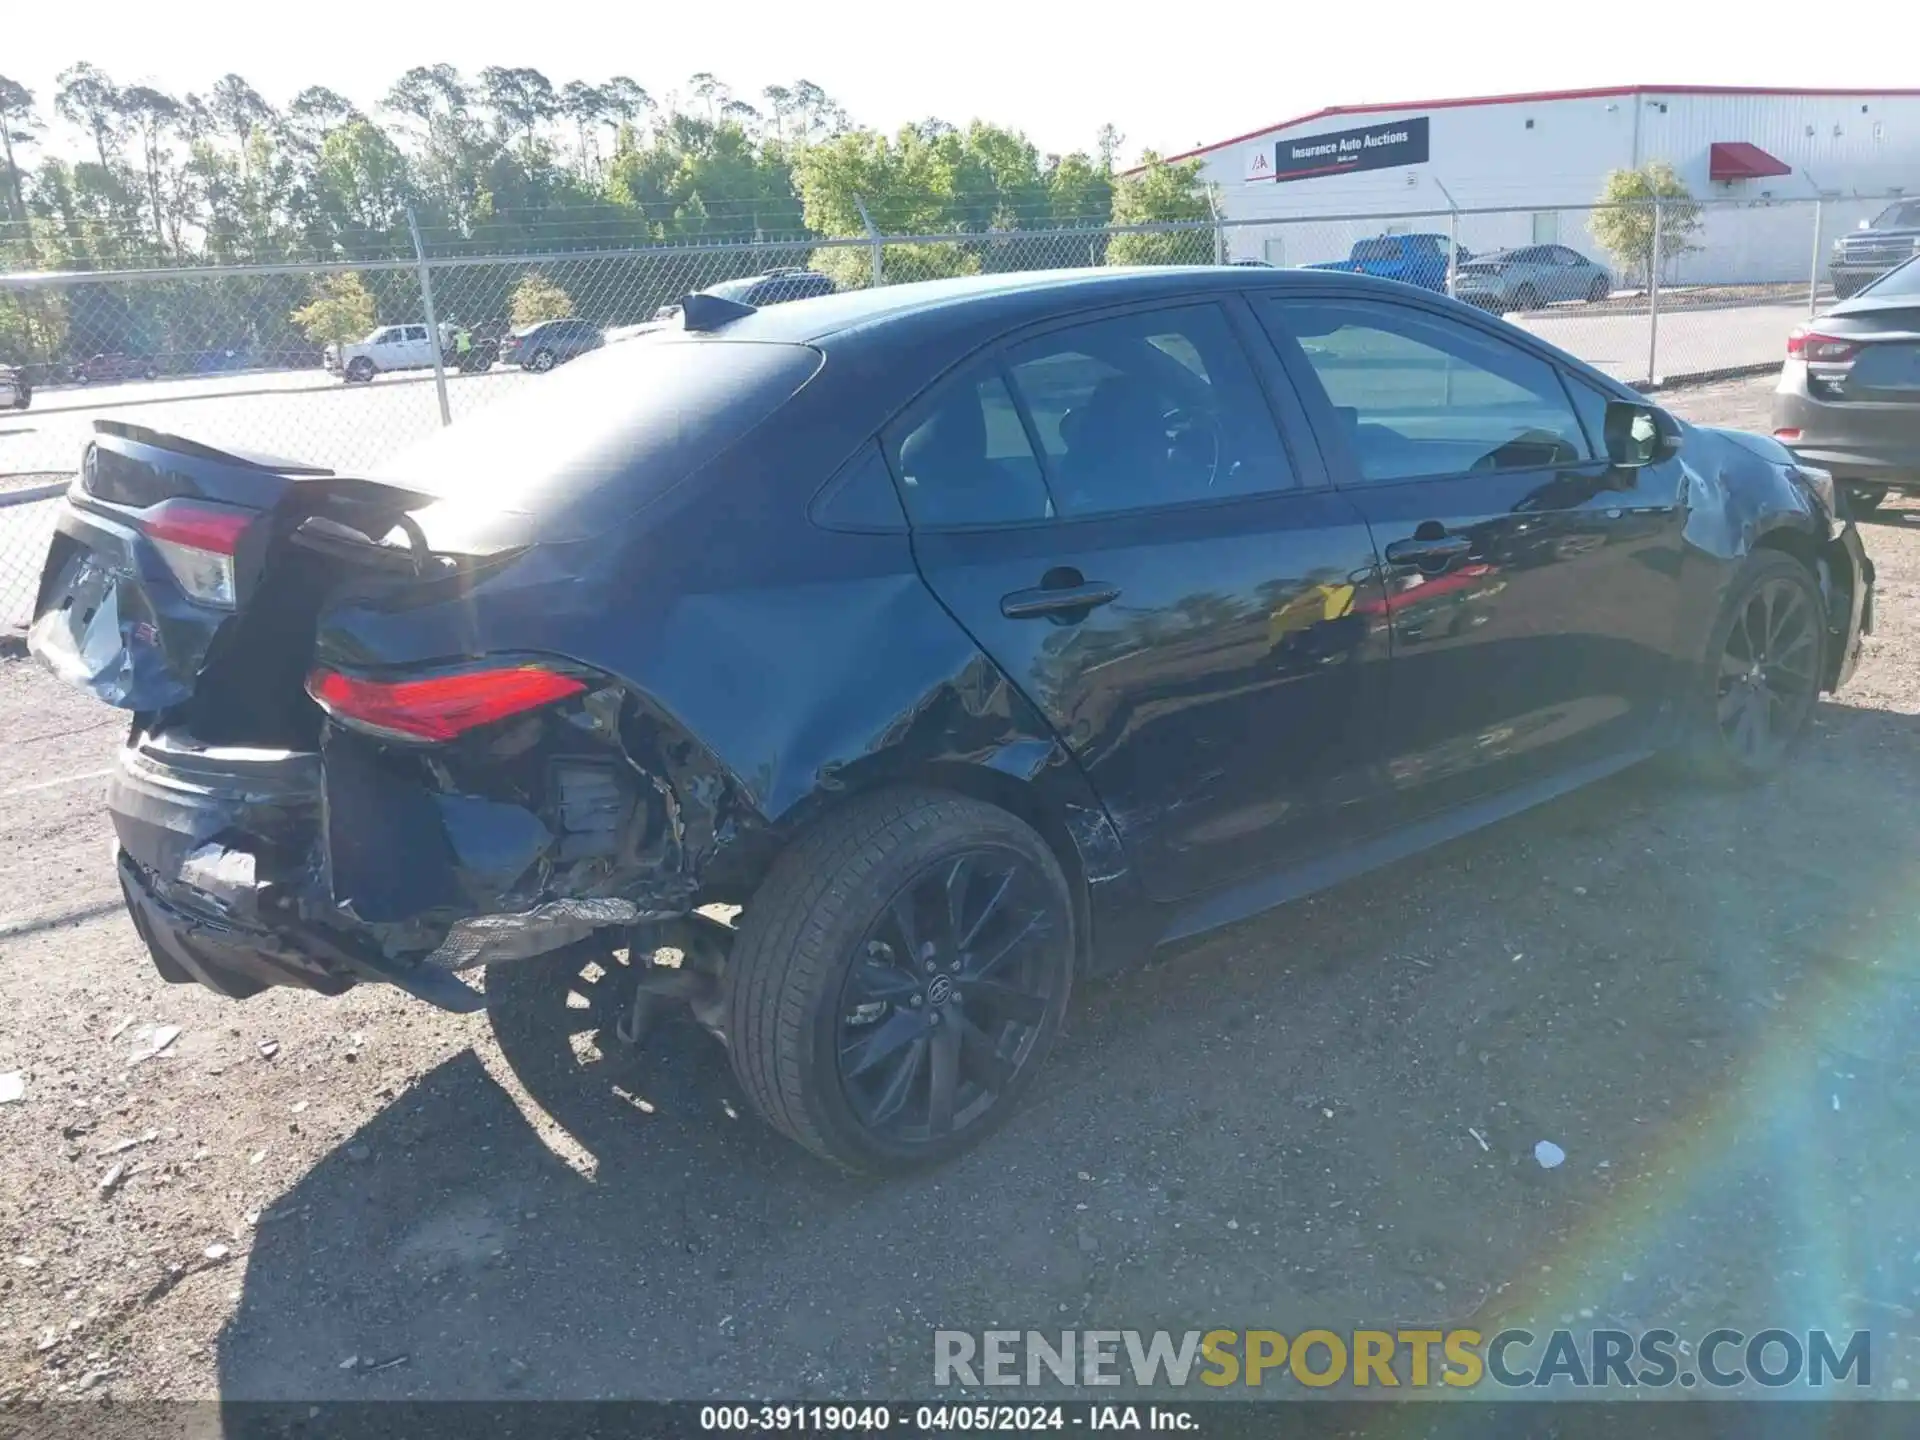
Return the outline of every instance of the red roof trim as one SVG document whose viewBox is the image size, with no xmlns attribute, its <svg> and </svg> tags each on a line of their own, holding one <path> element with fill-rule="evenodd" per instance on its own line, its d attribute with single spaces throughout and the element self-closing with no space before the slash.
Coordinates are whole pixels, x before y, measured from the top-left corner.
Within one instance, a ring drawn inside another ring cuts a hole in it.
<svg viewBox="0 0 1920 1440">
<path fill-rule="evenodd" d="M 1778 87 L 1707 86 L 1656 86 L 1634 85 L 1517 93 L 1476 97 L 1462 97 L 1328 107 L 1177 154 L 1162 157 L 1166 163 L 1194 158 L 1304 123 L 1333 117 L 1411 110 L 1430 110 L 1531 102 L 1541 102 L 1640 95 L 1742 95 L 1828 97 L 1891 96 L 1920 98 L 1920 89 L 1884 88 L 1845 88 L 1833 89 Z M 1134 173 L 1140 166 L 1122 173 Z"/>
<path fill-rule="evenodd" d="M 1716 182 L 1763 178 L 1791 174 L 1791 167 L 1760 147 L 1749 142 L 1714 142 L 1709 147 L 1709 175 L 1711 181 Z"/>
</svg>

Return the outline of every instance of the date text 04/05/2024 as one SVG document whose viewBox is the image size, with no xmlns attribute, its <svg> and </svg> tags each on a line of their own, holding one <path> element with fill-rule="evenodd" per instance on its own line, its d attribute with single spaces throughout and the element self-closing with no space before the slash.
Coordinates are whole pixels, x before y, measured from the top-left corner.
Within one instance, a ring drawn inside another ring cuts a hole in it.
<svg viewBox="0 0 1920 1440">
<path fill-rule="evenodd" d="M 1195 1432 L 1201 1427 L 1189 1408 L 1154 1405 L 1071 1405 L 928 1404 L 909 1407 L 879 1404 L 747 1405 L 702 1405 L 699 1418 L 701 1431 L 722 1433 L 867 1434 L 897 1429 L 905 1433 L 967 1432 L 993 1434 L 1015 1431 L 1130 1431 Z"/>
</svg>

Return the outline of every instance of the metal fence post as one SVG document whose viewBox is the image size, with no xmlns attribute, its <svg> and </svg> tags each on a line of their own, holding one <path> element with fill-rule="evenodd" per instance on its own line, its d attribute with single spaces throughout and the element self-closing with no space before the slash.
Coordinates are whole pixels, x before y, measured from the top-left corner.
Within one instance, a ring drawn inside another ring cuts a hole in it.
<svg viewBox="0 0 1920 1440">
<path fill-rule="evenodd" d="M 1651 386 L 1659 382 L 1658 364 L 1659 276 L 1662 258 L 1662 213 L 1660 199 L 1656 196 L 1653 202 L 1653 220 L 1648 272 L 1649 351 L 1647 383 Z"/>
<path fill-rule="evenodd" d="M 407 218 L 415 254 L 427 329 L 432 347 L 434 377 L 442 426 L 450 425 L 451 420 L 442 349 L 442 339 L 436 316 L 430 275 L 413 206 L 407 206 Z"/>
<path fill-rule="evenodd" d="M 1814 205 L 1813 238 L 1808 290 L 1808 315 L 1811 319 L 1816 311 L 1821 257 L 1822 253 L 1823 199 L 1817 196 Z"/>
<path fill-rule="evenodd" d="M 878 287 L 884 284 L 884 247 L 882 235 L 872 219 L 862 197 L 855 196 L 854 201 L 871 245 L 872 272 L 871 281 L 873 286 Z"/>
</svg>

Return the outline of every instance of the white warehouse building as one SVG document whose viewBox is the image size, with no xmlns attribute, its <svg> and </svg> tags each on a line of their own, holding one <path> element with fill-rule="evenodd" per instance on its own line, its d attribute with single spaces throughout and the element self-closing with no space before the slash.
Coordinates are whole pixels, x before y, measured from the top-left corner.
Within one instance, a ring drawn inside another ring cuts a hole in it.
<svg viewBox="0 0 1920 1440">
<path fill-rule="evenodd" d="M 1802 281 L 1837 236 L 1882 211 L 1894 195 L 1920 193 L 1920 91 L 1623 87 L 1330 108 L 1168 158 L 1200 160 L 1221 212 L 1226 258 L 1292 266 L 1344 258 L 1354 240 L 1383 233 L 1450 232 L 1471 252 L 1546 242 L 1570 246 L 1613 268 L 1617 264 L 1595 240 L 1588 224 L 1609 172 L 1665 160 L 1702 205 L 1699 228 L 1662 274 L 1681 284 Z"/>
</svg>

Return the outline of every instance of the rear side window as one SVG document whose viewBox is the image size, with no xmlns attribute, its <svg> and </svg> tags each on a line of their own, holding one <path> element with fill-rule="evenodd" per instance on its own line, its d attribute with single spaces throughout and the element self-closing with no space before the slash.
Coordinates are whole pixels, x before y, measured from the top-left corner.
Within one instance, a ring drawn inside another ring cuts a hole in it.
<svg viewBox="0 0 1920 1440">
<path fill-rule="evenodd" d="M 1215 305 L 1197 305 L 1119 317 L 1054 331 L 1008 350 L 1005 364 L 1048 462 L 1058 513 L 1068 518 L 1281 491 L 1296 484 L 1276 425 L 1251 367 L 1223 312 Z"/>
<path fill-rule="evenodd" d="M 997 368 L 981 364 L 941 384 L 896 427 L 889 448 L 907 511 L 916 526 L 932 528 L 1018 523 L 1048 518 L 1053 512 L 1040 467 L 1008 388 Z"/>
<path fill-rule="evenodd" d="M 405 330 L 405 339 L 412 341 L 426 340 L 426 330 L 424 326 L 407 326 Z"/>
<path fill-rule="evenodd" d="M 1400 241 L 1392 238 L 1381 238 L 1373 240 L 1359 242 L 1353 247 L 1352 257 L 1355 261 L 1366 262 L 1392 261 L 1401 258 L 1402 248 Z"/>
<path fill-rule="evenodd" d="M 1261 301 L 1261 314 L 1283 344 L 1290 335 L 1325 390 L 1364 480 L 1386 482 L 1473 472 L 1544 468 L 1583 463 L 1594 455 L 1557 370 L 1528 351 L 1473 327 L 1418 308 L 1368 301 L 1271 299 Z"/>
</svg>

